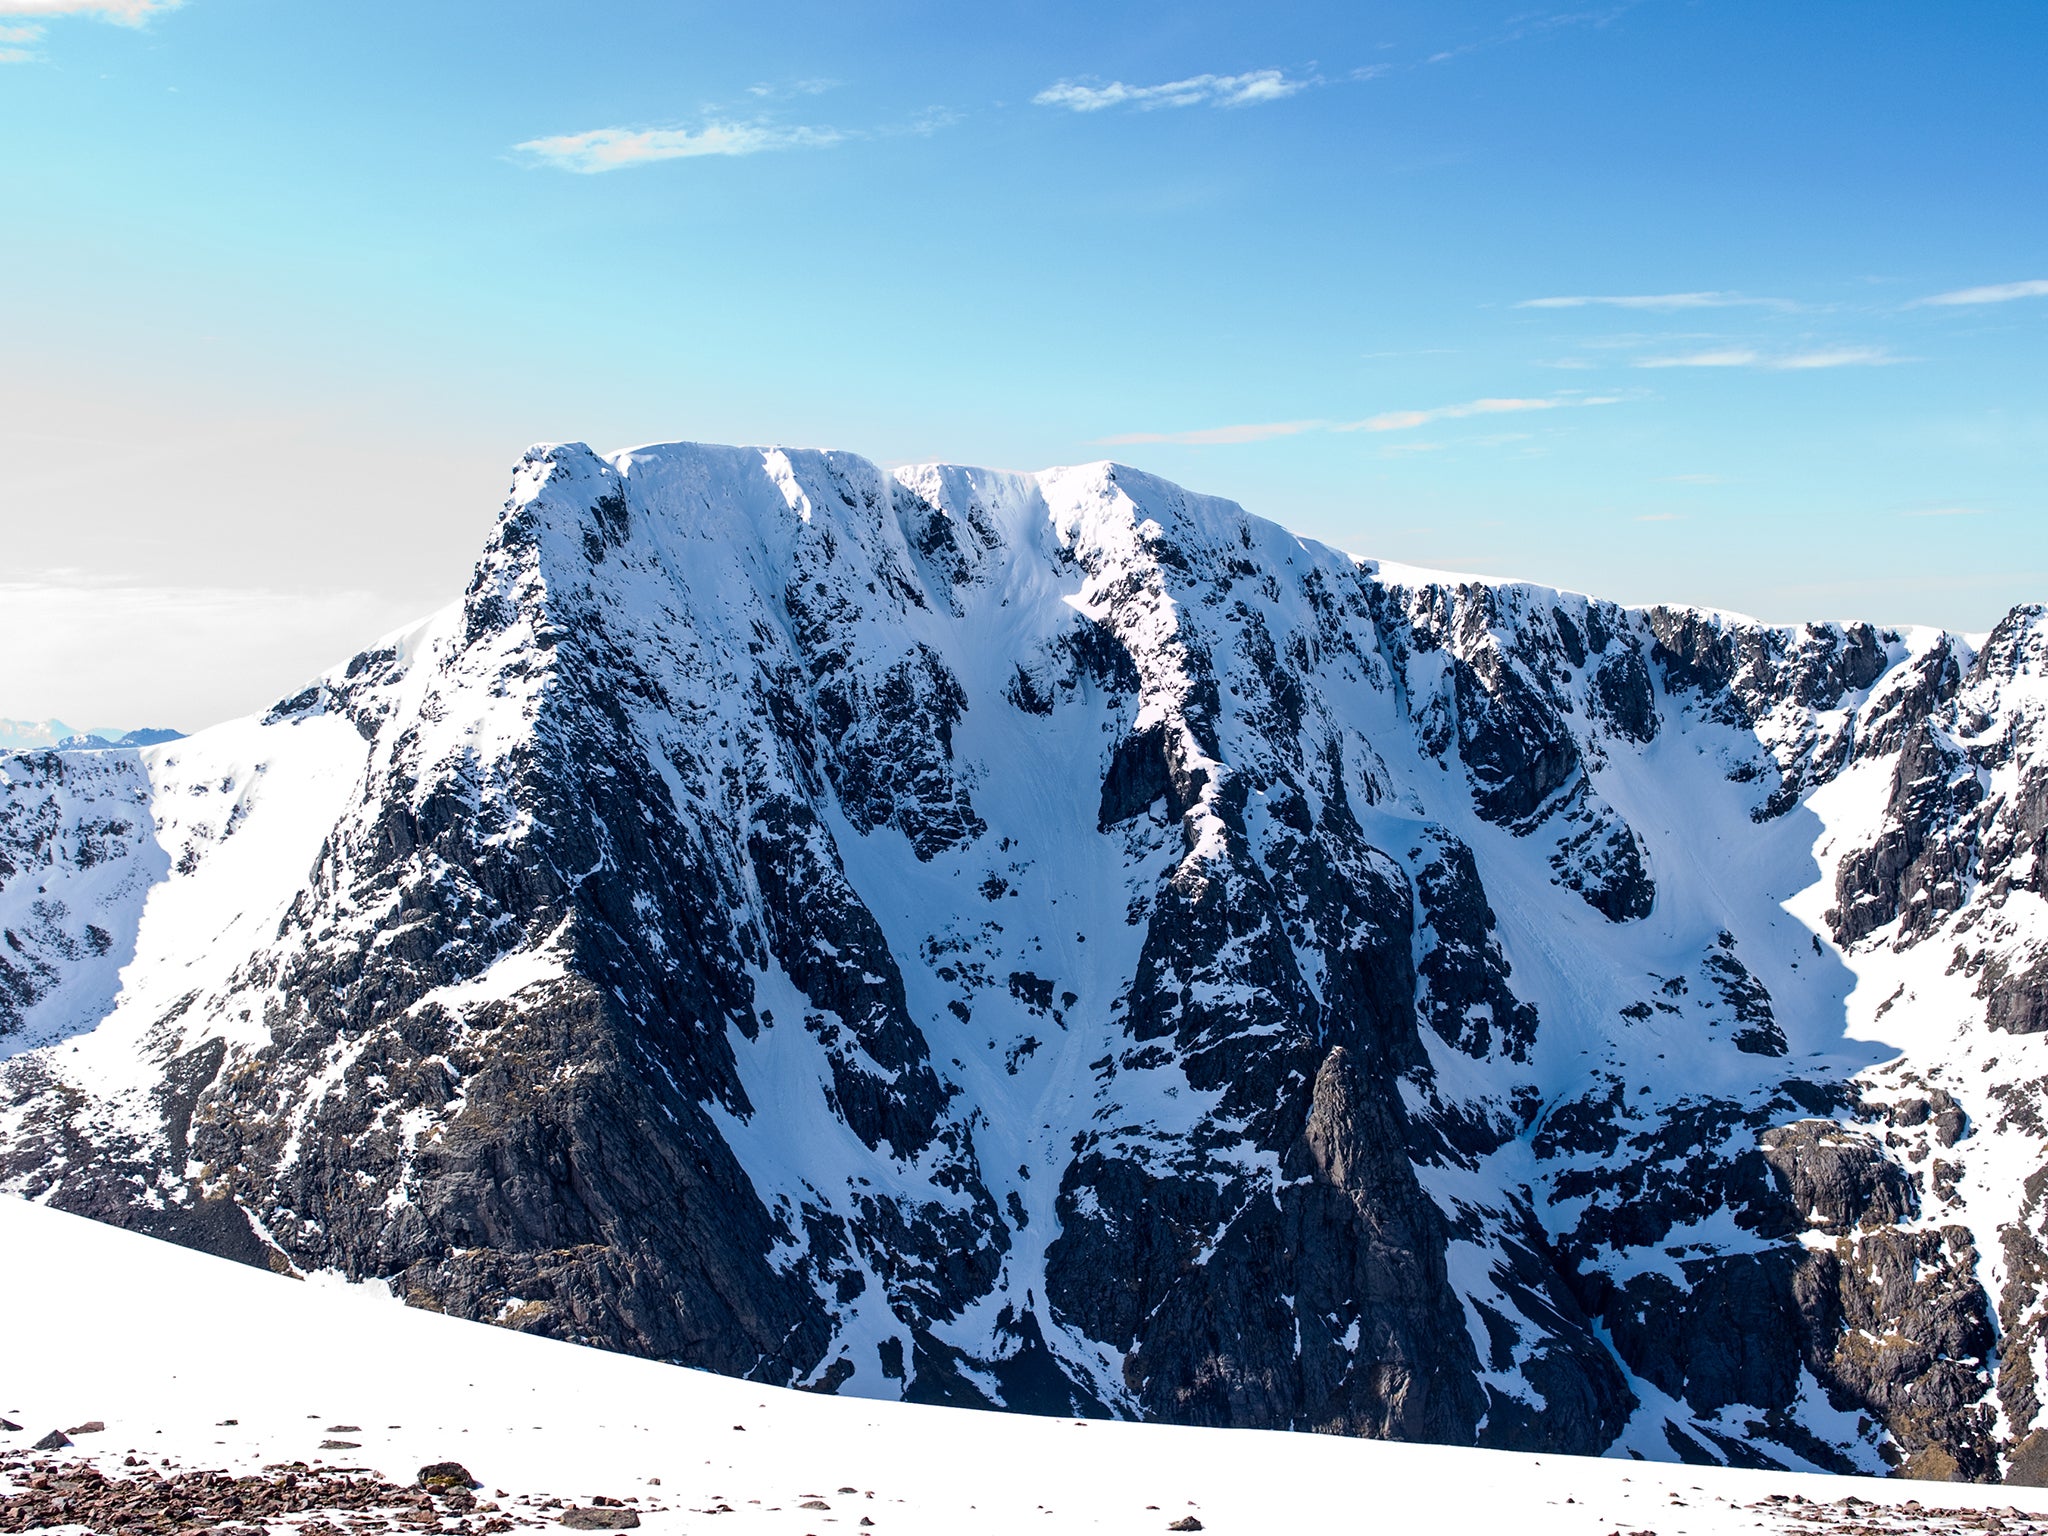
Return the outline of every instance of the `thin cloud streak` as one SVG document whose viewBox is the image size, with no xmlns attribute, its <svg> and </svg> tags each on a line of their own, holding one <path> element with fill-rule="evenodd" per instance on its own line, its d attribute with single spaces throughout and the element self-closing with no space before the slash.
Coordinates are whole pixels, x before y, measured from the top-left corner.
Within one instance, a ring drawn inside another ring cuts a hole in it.
<svg viewBox="0 0 2048 1536">
<path fill-rule="evenodd" d="M 822 94 L 837 87 L 840 82 L 830 78 L 813 78 L 784 83 L 758 83 L 747 88 L 748 95 L 764 99 L 778 99 L 793 96 L 812 96 Z"/>
<path fill-rule="evenodd" d="M 1755 297 L 1724 291 L 1698 291 L 1694 292 L 1635 295 L 1570 295 L 1545 297 L 1518 302 L 1514 307 L 1526 309 L 1568 309 L 1600 306 L 1634 310 L 1669 311 L 1737 307 L 1763 307 L 1789 310 L 1798 307 L 1791 301 L 1773 298 Z"/>
<path fill-rule="evenodd" d="M 1853 366 L 1888 366 L 1904 361 L 1881 348 L 1860 346 L 1828 348 L 1786 354 L 1770 355 L 1745 347 L 1711 349 L 1693 353 L 1637 359 L 1632 366 L 1650 369 L 1687 368 L 1745 368 L 1772 371 L 1801 371 Z"/>
<path fill-rule="evenodd" d="M 1919 510 L 1903 511 L 1900 516 L 1912 518 L 1929 518 L 1972 517 L 1985 515 L 1983 509 L 1964 507 L 1947 507 Z"/>
<path fill-rule="evenodd" d="M 1423 409 L 1385 412 L 1359 421 L 1334 425 L 1333 430 L 1343 432 L 1361 431 L 1380 432 L 1408 430 L 1437 421 L 1489 415 L 1619 403 L 1620 396 L 1554 396 L 1550 397 L 1489 397 L 1459 404 Z"/>
<path fill-rule="evenodd" d="M 1295 435 L 1321 428 L 1326 424 L 1319 420 L 1235 425 L 1173 433 L 1146 432 L 1119 434 L 1093 440 L 1093 446 L 1123 446 L 1157 444 L 1198 446 L 1242 444 Z"/>
<path fill-rule="evenodd" d="M 842 142 L 849 136 L 838 129 L 714 122 L 695 130 L 603 128 L 580 133 L 543 137 L 519 143 L 513 147 L 541 164 L 579 174 L 596 174 L 675 159 L 721 156 L 730 157 L 801 148 L 827 148 Z"/>
<path fill-rule="evenodd" d="M 2002 303 L 2025 298 L 2048 296 L 2048 278 L 1982 286 L 1956 290 L 1918 300 L 1912 307 L 1937 306 L 1958 306 Z"/>
<path fill-rule="evenodd" d="M 0 0 L 0 17 L 25 17 L 41 20 L 72 17 L 86 17 L 129 26 L 141 26 L 153 16 L 179 7 L 184 0 Z"/>
<path fill-rule="evenodd" d="M 1548 397 L 1487 397 L 1467 402 L 1425 409 L 1386 412 L 1357 421 L 1333 422 L 1319 419 L 1236 425 L 1169 433 L 1151 432 L 1118 434 L 1093 440 L 1095 446 L 1122 446 L 1152 444 L 1206 446 L 1250 443 L 1318 431 L 1345 433 L 1402 431 L 1440 421 L 1501 414 L 1620 403 L 1622 396 L 1561 395 Z M 1500 434 L 1485 440 L 1489 446 L 1520 439 L 1528 434 Z M 1416 444 L 1410 451 L 1422 451 L 1446 445 Z"/>
<path fill-rule="evenodd" d="M 1319 82 L 1312 79 L 1288 76 L 1280 69 L 1262 69 L 1234 75 L 1204 74 L 1158 85 L 1134 86 L 1118 80 L 1099 85 L 1062 79 L 1031 98 L 1036 105 L 1062 108 L 1082 114 L 1118 107 L 1129 107 L 1144 111 L 1202 105 L 1229 108 L 1260 104 L 1285 99 Z"/>
</svg>

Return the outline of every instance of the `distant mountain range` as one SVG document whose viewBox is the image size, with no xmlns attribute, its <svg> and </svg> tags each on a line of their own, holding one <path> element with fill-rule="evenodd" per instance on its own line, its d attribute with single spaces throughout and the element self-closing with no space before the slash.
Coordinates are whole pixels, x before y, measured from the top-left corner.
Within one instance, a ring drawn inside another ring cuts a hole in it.
<svg viewBox="0 0 2048 1536">
<path fill-rule="evenodd" d="M 263 1266 L 379 1277 L 420 1307 L 784 1385 L 933 1402 L 1542 1450 L 1977 1480 L 2048 1481 L 2048 614 L 2019 607 L 1985 637 L 1840 623 L 1788 627 L 1364 561 L 1113 463 L 1026 474 L 687 443 L 603 457 L 578 444 L 531 451 L 462 598 L 263 711 L 149 752 L 0 754 L 0 1188 Z"/>
<path fill-rule="evenodd" d="M 52 749 L 62 751 L 103 749 L 110 747 L 141 747 L 181 739 L 184 733 L 166 728 L 142 728 L 130 730 L 107 728 L 79 731 L 54 718 L 38 721 L 0 719 L 0 751 L 15 750 Z"/>
</svg>

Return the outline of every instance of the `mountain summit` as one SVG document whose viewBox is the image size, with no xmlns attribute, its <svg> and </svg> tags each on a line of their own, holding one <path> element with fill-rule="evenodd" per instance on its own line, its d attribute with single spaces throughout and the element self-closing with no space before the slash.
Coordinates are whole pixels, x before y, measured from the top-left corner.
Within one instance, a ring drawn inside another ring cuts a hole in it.
<svg viewBox="0 0 2048 1536">
<path fill-rule="evenodd" d="M 1839 624 L 1790 628 L 1363 562 L 1135 470 L 1108 463 L 1023 475 L 935 465 L 885 472 L 855 455 L 677 444 L 603 457 L 578 444 L 531 450 L 462 600 L 252 718 L 146 748 L 0 756 L 0 1183 L 17 1193 L 260 1265 L 380 1277 L 417 1306 L 761 1380 L 871 1396 L 1498 1446 L 1963 1478 L 2048 1480 L 2041 1388 L 2048 1005 L 2048 619 L 2021 608 L 1984 638 Z"/>
</svg>

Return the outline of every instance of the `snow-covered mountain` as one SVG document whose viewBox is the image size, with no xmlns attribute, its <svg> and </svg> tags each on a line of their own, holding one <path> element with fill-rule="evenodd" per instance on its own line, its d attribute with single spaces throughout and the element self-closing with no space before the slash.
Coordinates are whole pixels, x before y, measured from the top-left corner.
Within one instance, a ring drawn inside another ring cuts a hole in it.
<svg viewBox="0 0 2048 1536">
<path fill-rule="evenodd" d="M 530 452 L 463 600 L 253 718 L 146 749 L 0 757 L 0 1183 L 16 1192 L 260 1265 L 380 1277 L 416 1305 L 775 1383 L 855 1395 L 1493 1446 L 1962 1478 L 2048 1480 L 2043 1414 L 2048 880 L 2048 617 L 2017 609 L 1988 638 L 1825 624 L 1796 629 L 1362 562 L 1121 465 L 1020 475 L 933 465 L 884 472 L 853 455 L 677 445 L 602 457 L 573 444 Z"/>
<path fill-rule="evenodd" d="M 90 731 L 79 731 L 54 718 L 40 721 L 29 721 L 0 718 L 0 750 L 12 750 L 46 748 L 61 750 L 95 750 L 111 747 L 141 747 L 179 739 L 183 733 L 167 728 L 140 728 L 131 730 L 100 728 Z"/>
</svg>

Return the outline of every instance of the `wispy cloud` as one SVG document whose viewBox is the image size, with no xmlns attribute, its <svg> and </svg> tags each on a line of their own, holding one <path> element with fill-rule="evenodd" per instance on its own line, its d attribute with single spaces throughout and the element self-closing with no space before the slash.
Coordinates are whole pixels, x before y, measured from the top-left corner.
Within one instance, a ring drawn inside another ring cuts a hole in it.
<svg viewBox="0 0 2048 1536">
<path fill-rule="evenodd" d="M 1639 515 L 1633 520 L 1640 523 L 1668 523 L 1687 520 L 1686 514 L 1665 512 Z"/>
<path fill-rule="evenodd" d="M 1954 306 L 2002 303 L 2025 298 L 2048 296 L 2048 279 L 2037 279 L 1954 290 L 1915 301 L 1915 306 Z"/>
<path fill-rule="evenodd" d="M 1422 409 L 1384 412 L 1359 421 L 1337 424 L 1332 430 L 1379 432 L 1407 430 L 1439 421 L 1486 415 L 1619 403 L 1620 396 L 1594 396 L 1560 395 L 1545 397 L 1488 397 L 1458 404 Z"/>
<path fill-rule="evenodd" d="M 1915 518 L 1937 518 L 1972 517 L 1985 515 L 1983 509 L 1966 507 L 1942 507 L 1936 508 L 1902 511 L 1901 516 Z"/>
<path fill-rule="evenodd" d="M 138 27 L 155 15 L 178 7 L 183 0 L 0 0 L 0 16 L 51 19 L 69 17 L 84 17 Z"/>
<path fill-rule="evenodd" d="M 839 129 L 750 123 L 712 122 L 696 129 L 632 129 L 613 127 L 527 140 L 513 147 L 541 164 L 581 174 L 594 174 L 669 160 L 713 156 L 742 156 L 789 149 L 832 147 L 849 137 Z"/>
<path fill-rule="evenodd" d="M 1158 444 L 1206 446 L 1250 443 L 1320 431 L 1344 433 L 1404 431 L 1436 422 L 1491 415 L 1621 403 L 1621 395 L 1591 396 L 1576 392 L 1544 397 L 1486 397 L 1466 402 L 1424 409 L 1386 412 L 1357 421 L 1301 420 L 1233 425 L 1185 431 L 1124 433 L 1092 440 L 1098 447 Z M 1505 432 L 1466 442 L 1462 445 L 1500 446 L 1525 440 L 1529 433 Z M 1407 446 L 1407 451 L 1433 451 L 1449 445 L 1440 443 L 1420 443 Z"/>
<path fill-rule="evenodd" d="M 1665 482 L 1694 485 L 1715 485 L 1723 483 L 1723 477 L 1717 474 L 1705 473 L 1688 473 L 1662 477 Z"/>
<path fill-rule="evenodd" d="M 1905 361 L 1882 348 L 1865 346 L 1843 346 L 1769 355 L 1750 347 L 1715 348 L 1689 353 L 1642 358 L 1633 363 L 1637 368 L 1745 368 L 1778 371 L 1800 371 L 1855 366 L 1886 366 Z"/>
<path fill-rule="evenodd" d="M 151 16 L 177 7 L 183 0 L 0 0 L 0 18 L 29 18 L 12 24 L 0 24 L 0 65 L 32 62 L 41 57 L 35 47 L 48 32 L 44 22 L 57 19 L 76 18 L 94 19 L 134 27 L 142 26 Z"/>
<path fill-rule="evenodd" d="M 1120 107 L 1148 110 L 1197 106 L 1241 107 L 1286 99 L 1318 82 L 1314 79 L 1288 75 L 1280 69 L 1262 69 L 1234 75 L 1203 74 L 1157 85 L 1131 85 L 1119 80 L 1098 84 L 1063 79 L 1034 96 L 1034 104 L 1085 113 Z"/>
<path fill-rule="evenodd" d="M 1147 444 L 1166 444 L 1204 446 L 1248 443 L 1295 435 L 1321 428 L 1326 424 L 1319 420 L 1237 425 L 1170 433 L 1145 432 L 1120 434 L 1093 440 L 1097 446 L 1123 446 Z"/>
<path fill-rule="evenodd" d="M 1763 307 L 1789 310 L 1797 307 L 1792 301 L 1723 291 L 1695 291 L 1676 293 L 1621 295 L 1570 295 L 1543 297 L 1519 302 L 1513 307 L 1529 309 L 1567 309 L 1603 306 L 1633 310 L 1672 311 L 1736 307 Z"/>
<path fill-rule="evenodd" d="M 760 99 L 779 99 L 796 96 L 812 96 L 822 94 L 837 87 L 839 82 L 834 79 L 821 77 L 787 82 L 764 82 L 748 87 L 747 94 Z"/>
<path fill-rule="evenodd" d="M 1439 64 L 1476 51 L 1521 41 L 1527 38 L 1566 28 L 1581 26 L 1603 27 L 1625 13 L 1633 2 L 1596 9 L 1565 12 L 1533 12 L 1511 18 L 1505 29 L 1491 36 L 1435 51 L 1425 59 L 1427 64 Z"/>
</svg>

